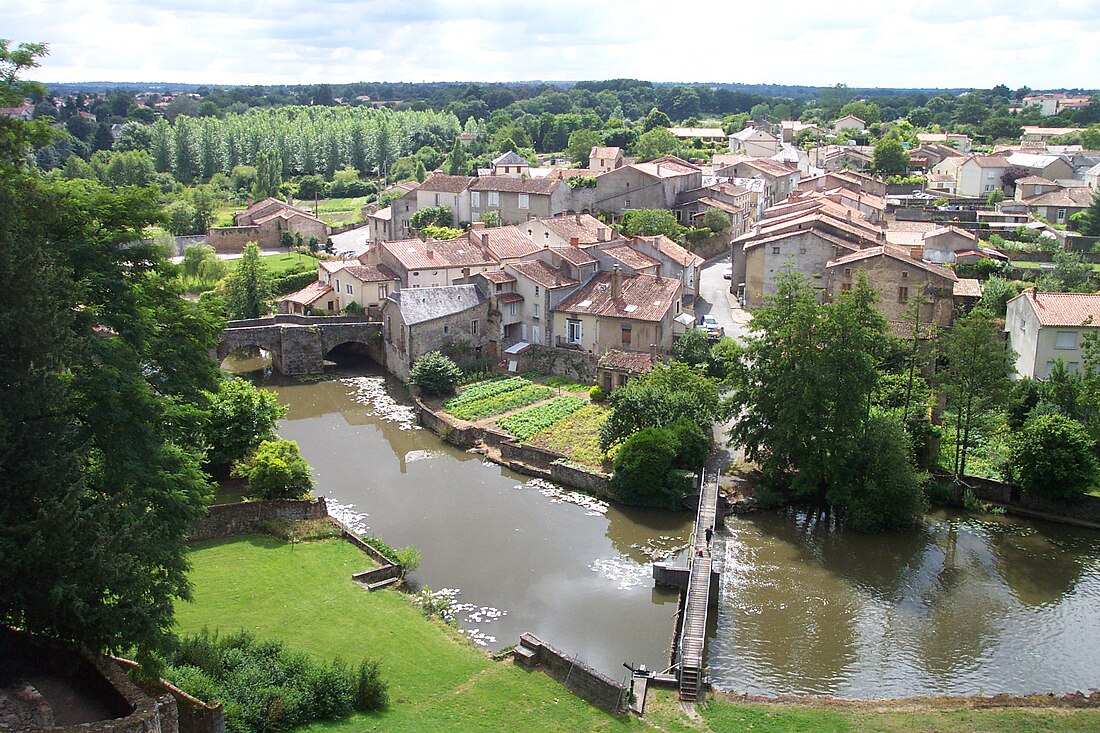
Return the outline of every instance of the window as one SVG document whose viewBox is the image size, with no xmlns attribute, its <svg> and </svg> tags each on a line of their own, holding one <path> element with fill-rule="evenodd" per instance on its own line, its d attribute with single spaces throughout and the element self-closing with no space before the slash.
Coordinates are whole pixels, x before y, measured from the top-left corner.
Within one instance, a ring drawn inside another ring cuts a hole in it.
<svg viewBox="0 0 1100 733">
<path fill-rule="evenodd" d="M 1080 367 L 1079 362 L 1068 362 L 1068 369 L 1070 373 L 1077 374 Z"/>
<path fill-rule="evenodd" d="M 449 332 L 449 325 L 445 324 L 444 323 L 443 330 L 443 334 L 448 336 Z"/>
<path fill-rule="evenodd" d="M 540 296 L 540 286 L 535 284 L 534 293 L 536 297 Z"/>
<path fill-rule="evenodd" d="M 470 320 L 470 334 L 477 336 L 478 332 L 479 321 L 476 319 Z"/>
<path fill-rule="evenodd" d="M 402 222 L 402 228 L 406 230 L 409 228 L 409 220 L 407 219 L 403 219 Z"/>
<path fill-rule="evenodd" d="M 517 307 L 517 303 L 513 302 L 509 304 L 510 316 L 516 316 L 518 311 Z"/>
<path fill-rule="evenodd" d="M 901 278 L 906 279 L 908 276 L 908 271 L 902 271 L 901 274 Z"/>
<path fill-rule="evenodd" d="M 800 248 L 800 254 L 804 255 L 807 253 L 807 249 L 805 247 L 801 247 L 803 248 Z"/>
<path fill-rule="evenodd" d="M 527 233 L 529 237 L 533 237 L 533 230 L 529 228 L 527 229 Z"/>
<path fill-rule="evenodd" d="M 844 275 L 848 277 L 850 277 L 852 273 L 851 269 L 849 268 L 845 268 L 844 271 Z"/>
<path fill-rule="evenodd" d="M 488 191 L 488 206 L 499 206 L 499 192 L 495 191 Z"/>
<path fill-rule="evenodd" d="M 841 290 L 844 291 L 850 291 L 852 288 L 852 284 L 846 282 L 841 284 Z"/>
<path fill-rule="evenodd" d="M 898 287 L 898 302 L 902 303 L 906 303 L 908 300 L 908 287 Z"/>
<path fill-rule="evenodd" d="M 1060 222 L 1064 221 L 1066 217 L 1066 208 L 1059 208 L 1057 210 L 1057 214 L 1056 221 Z"/>
<path fill-rule="evenodd" d="M 772 255 L 776 255 L 780 254 L 780 247 L 778 246 L 773 246 L 772 249 Z"/>
<path fill-rule="evenodd" d="M 629 209 L 631 206 L 631 201 L 629 197 L 624 198 L 624 208 Z"/>
<path fill-rule="evenodd" d="M 415 271 L 411 274 L 415 277 L 419 277 L 420 273 L 419 271 Z"/>
<path fill-rule="evenodd" d="M 495 286 L 495 292 L 499 293 L 502 292 L 502 284 L 500 283 L 496 283 Z"/>
<path fill-rule="evenodd" d="M 632 333 L 632 328 L 631 324 L 622 324 L 621 329 L 621 342 L 624 347 L 628 347 L 631 345 Z"/>
<path fill-rule="evenodd" d="M 439 194 L 435 192 L 434 197 L 434 205 L 437 206 L 439 205 Z"/>
<path fill-rule="evenodd" d="M 523 209 L 529 209 L 529 194 L 523 193 L 518 194 L 518 208 Z"/>
<path fill-rule="evenodd" d="M 478 208 L 481 204 L 480 199 L 480 191 L 472 191 L 471 194 L 471 204 L 474 208 Z"/>
<path fill-rule="evenodd" d="M 540 305 L 537 303 L 533 303 L 533 319 L 536 320 L 540 319 Z"/>
<path fill-rule="evenodd" d="M 1078 335 L 1076 331 L 1060 331 L 1056 333 L 1055 344 L 1055 349 L 1074 349 L 1078 348 Z"/>
<path fill-rule="evenodd" d="M 353 291 L 352 289 L 352 285 L 350 284 L 345 284 L 345 290 L 346 294 L 351 295 Z"/>
<path fill-rule="evenodd" d="M 335 279 L 335 288 L 334 288 L 337 293 L 339 293 L 341 288 L 339 278 Z"/>
<path fill-rule="evenodd" d="M 582 322 L 578 320 L 568 319 L 567 322 L 567 342 L 571 344 L 580 344 L 582 337 Z"/>
<path fill-rule="evenodd" d="M 386 299 L 388 295 L 388 285 L 383 284 L 378 287 L 378 300 L 380 301 Z"/>
</svg>

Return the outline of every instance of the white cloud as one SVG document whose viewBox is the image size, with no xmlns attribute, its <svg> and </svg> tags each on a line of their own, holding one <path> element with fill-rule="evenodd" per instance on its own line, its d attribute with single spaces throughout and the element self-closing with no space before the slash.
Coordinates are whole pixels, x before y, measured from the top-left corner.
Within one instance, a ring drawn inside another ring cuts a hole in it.
<svg viewBox="0 0 1100 733">
<path fill-rule="evenodd" d="M 801 0 L 785 3 L 715 3 L 711 0 L 612 2 L 565 0 L 542 4 L 476 0 L 429 0 L 398 5 L 380 0 L 271 0 L 261 5 L 233 0 L 9 0 L 0 11 L 0 32 L 18 41 L 45 41 L 52 51 L 35 77 L 49 81 L 155 81 L 234 84 L 372 81 L 519 80 L 569 80 L 631 77 L 659 81 L 717 81 L 821 85 L 940 87 L 987 87 L 999 83 L 1045 87 L 1096 86 L 1094 70 L 1100 67 L 1100 22 L 1093 0 L 1047 0 L 1037 18 L 1034 3 L 1021 0 L 931 0 L 911 6 L 859 0 L 830 4 Z"/>
</svg>

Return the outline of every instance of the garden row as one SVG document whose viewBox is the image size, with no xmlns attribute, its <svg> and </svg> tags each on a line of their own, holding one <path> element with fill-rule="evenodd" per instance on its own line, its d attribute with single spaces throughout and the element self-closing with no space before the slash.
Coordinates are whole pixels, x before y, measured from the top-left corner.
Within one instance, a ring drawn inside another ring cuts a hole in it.
<svg viewBox="0 0 1100 733">
<path fill-rule="evenodd" d="M 534 406 L 502 419 L 498 422 L 498 426 L 520 439 L 525 440 L 539 432 L 553 426 L 586 405 L 587 401 L 579 397 L 573 396 L 562 396 L 545 403 Z"/>
</svg>

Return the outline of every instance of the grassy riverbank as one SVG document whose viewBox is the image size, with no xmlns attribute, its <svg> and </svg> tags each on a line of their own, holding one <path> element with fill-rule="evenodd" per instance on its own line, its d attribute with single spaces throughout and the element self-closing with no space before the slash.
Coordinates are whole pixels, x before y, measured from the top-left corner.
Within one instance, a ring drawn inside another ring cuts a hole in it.
<svg viewBox="0 0 1100 733">
<path fill-rule="evenodd" d="M 367 592 L 350 580 L 351 573 L 369 567 L 369 560 L 347 542 L 334 540 L 290 544 L 267 537 L 249 536 L 195 545 L 190 554 L 195 602 L 177 607 L 179 632 L 190 633 L 206 628 L 229 631 L 244 628 L 325 660 L 338 656 L 353 664 L 366 655 L 379 660 L 390 689 L 390 707 L 380 714 L 358 714 L 338 723 L 314 725 L 302 730 L 331 733 L 367 731 L 497 731 L 538 730 L 542 733 L 619 730 L 800 732 L 821 731 L 941 732 L 984 731 L 1100 731 L 1100 711 L 1041 708 L 971 709 L 967 704 L 917 701 L 791 705 L 751 703 L 718 697 L 701 706 L 697 718 L 684 714 L 671 691 L 651 694 L 645 720 L 610 716 L 580 700 L 543 673 L 523 671 L 509 661 L 495 662 L 444 625 L 426 620 L 406 597 L 395 591 Z"/>
</svg>

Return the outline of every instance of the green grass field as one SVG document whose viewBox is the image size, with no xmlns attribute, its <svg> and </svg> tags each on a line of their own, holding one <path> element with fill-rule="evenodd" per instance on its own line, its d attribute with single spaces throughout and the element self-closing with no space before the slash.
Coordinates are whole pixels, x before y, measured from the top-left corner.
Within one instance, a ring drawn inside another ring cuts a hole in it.
<svg viewBox="0 0 1100 733">
<path fill-rule="evenodd" d="M 316 270 L 318 260 L 308 255 L 291 252 L 277 254 L 261 255 L 261 259 L 270 272 L 274 275 L 279 275 L 291 272 L 310 270 Z M 241 260 L 239 259 L 225 260 L 230 272 L 234 271 Z"/>
<path fill-rule="evenodd" d="M 229 631 L 245 627 L 261 637 L 281 639 L 290 647 L 326 660 L 337 656 L 353 664 L 366 655 L 379 660 L 390 691 L 390 708 L 378 714 L 357 714 L 337 723 L 316 724 L 300 729 L 312 733 L 348 733 L 363 731 L 428 732 L 535 731 L 542 733 L 635 730 L 782 733 L 829 731 L 862 731 L 936 733 L 1100 730 L 1100 710 L 1032 708 L 972 709 L 960 705 L 912 701 L 815 705 L 746 703 L 720 698 L 709 699 L 692 718 L 682 711 L 672 690 L 650 694 L 645 720 L 606 714 L 576 697 L 542 672 L 522 670 L 510 661 L 496 662 L 470 645 L 453 630 L 425 618 L 404 595 L 393 590 L 369 593 L 350 580 L 351 573 L 370 566 L 365 557 L 347 542 L 335 540 L 290 544 L 264 536 L 248 536 L 196 545 L 191 552 L 194 603 L 181 603 L 177 610 L 178 631 L 189 634 L 207 628 Z"/>
</svg>

